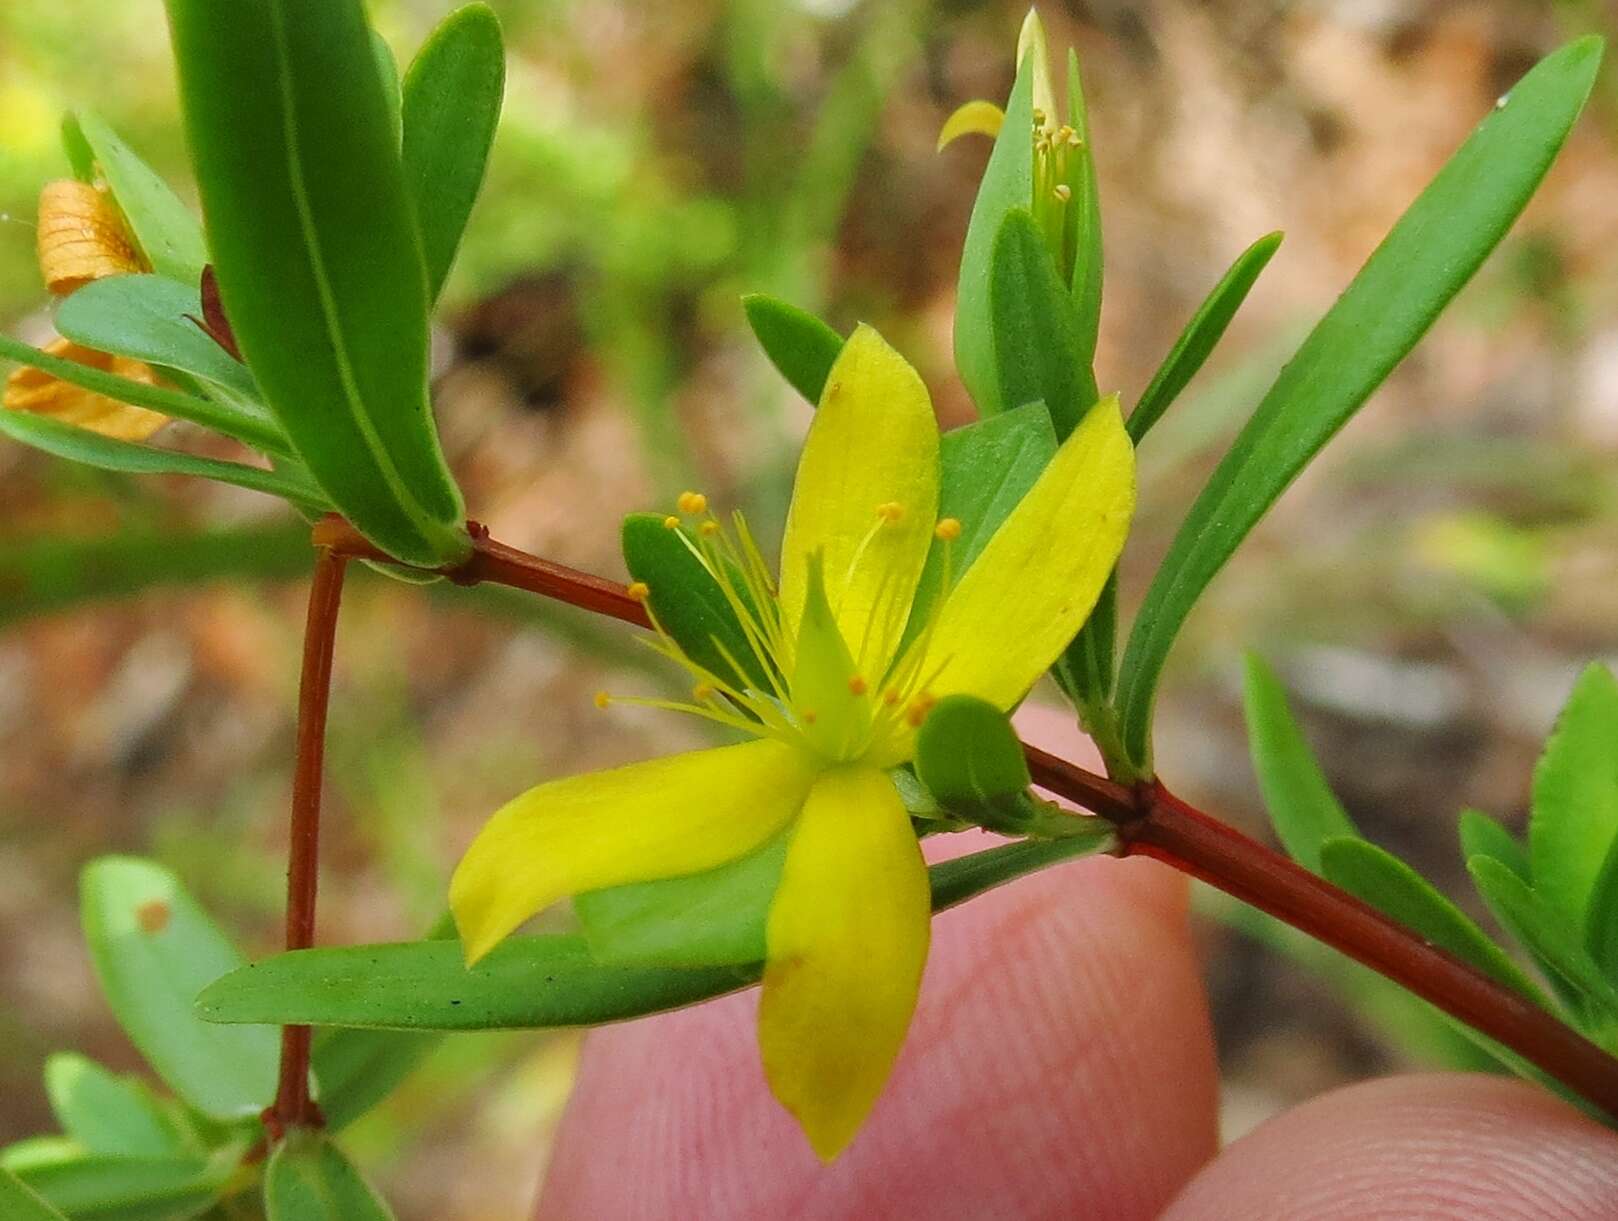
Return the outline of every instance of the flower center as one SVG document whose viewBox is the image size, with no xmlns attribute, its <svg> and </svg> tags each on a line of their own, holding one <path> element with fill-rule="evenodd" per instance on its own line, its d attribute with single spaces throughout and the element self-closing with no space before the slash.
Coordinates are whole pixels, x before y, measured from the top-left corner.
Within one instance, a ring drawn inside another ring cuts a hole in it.
<svg viewBox="0 0 1618 1221">
<path fill-rule="evenodd" d="M 1031 212 L 1057 262 L 1065 280 L 1072 275 L 1074 248 L 1069 220 L 1072 200 L 1071 176 L 1075 158 L 1082 154 L 1084 140 L 1074 128 L 1065 124 L 1060 126 L 1037 107 L 1033 113 L 1032 137 L 1033 147 L 1033 181 Z"/>
</svg>

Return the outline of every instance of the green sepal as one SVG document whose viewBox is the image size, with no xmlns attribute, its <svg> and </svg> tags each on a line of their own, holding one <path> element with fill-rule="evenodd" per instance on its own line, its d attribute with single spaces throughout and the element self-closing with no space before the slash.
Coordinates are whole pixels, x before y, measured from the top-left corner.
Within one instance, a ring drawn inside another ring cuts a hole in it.
<svg viewBox="0 0 1618 1221">
<path fill-rule="evenodd" d="M 742 303 L 747 321 L 766 356 L 789 384 L 812 405 L 818 405 L 828 375 L 846 340 L 831 327 L 811 313 L 767 294 L 755 293 L 743 296 Z"/>
<path fill-rule="evenodd" d="M 915 766 L 918 777 L 944 810 L 954 817 L 1006 834 L 1022 834 L 1045 805 L 1030 793 L 1031 778 L 1019 738 L 1005 713 L 987 701 L 968 695 L 952 695 L 940 701 L 929 713 L 916 736 Z"/>
</svg>

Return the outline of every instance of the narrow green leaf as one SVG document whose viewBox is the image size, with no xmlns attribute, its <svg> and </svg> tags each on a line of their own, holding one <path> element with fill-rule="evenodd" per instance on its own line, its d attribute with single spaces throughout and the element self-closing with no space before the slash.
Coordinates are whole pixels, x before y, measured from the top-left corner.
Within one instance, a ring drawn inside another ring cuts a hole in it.
<svg viewBox="0 0 1618 1221">
<path fill-rule="evenodd" d="M 21 1175 L 41 1168 L 79 1160 L 85 1155 L 85 1150 L 79 1143 L 64 1135 L 51 1134 L 29 1137 L 0 1148 L 0 1167 L 14 1174 Z"/>
<path fill-rule="evenodd" d="M 779 882 L 791 836 L 790 827 L 747 856 L 703 873 L 579 894 L 573 902 L 593 958 L 606 965 L 669 967 L 718 967 L 759 962 L 764 958 L 766 914 Z"/>
<path fill-rule="evenodd" d="M 84 136 L 78 117 L 70 111 L 63 115 L 60 133 L 63 150 L 75 179 L 88 184 L 93 184 L 96 178 L 95 155 Z"/>
<path fill-rule="evenodd" d="M 390 1221 L 394 1214 L 343 1153 L 320 1132 L 296 1129 L 277 1147 L 266 1168 L 263 1191 L 267 1221 Z"/>
<path fill-rule="evenodd" d="M 1246 655 L 1244 706 L 1252 763 L 1275 831 L 1290 855 L 1303 866 L 1317 873 L 1321 872 L 1320 854 L 1323 843 L 1338 838 L 1356 838 L 1360 835 L 1331 788 L 1298 724 L 1293 719 L 1280 681 L 1256 653 Z"/>
<path fill-rule="evenodd" d="M 141 1082 L 116 1075 L 87 1058 L 75 1053 L 55 1053 L 47 1059 L 44 1074 L 46 1092 L 51 1108 L 63 1130 L 90 1153 L 135 1156 L 161 1156 L 182 1153 L 181 1135 L 149 1089 Z"/>
<path fill-rule="evenodd" d="M 245 0 L 222 6 L 210 0 L 167 0 L 183 107 L 222 298 L 245 359 L 301 458 L 337 509 L 380 548 L 401 561 L 434 568 L 458 562 L 470 551 L 460 494 L 444 463 L 427 395 L 428 300 L 423 256 L 366 21 L 359 0 Z"/>
<path fill-rule="evenodd" d="M 1077 319 L 1080 350 L 1086 369 L 1092 365 L 1098 339 L 1103 287 L 1103 250 L 1098 181 L 1094 161 L 1092 135 L 1076 51 L 1069 47 L 1067 59 L 1067 80 L 1069 124 L 1083 141 L 1080 155 L 1071 159 L 1067 183 L 1073 202 L 1069 210 L 1070 243 L 1074 254 L 1071 289 L 1074 312 Z"/>
<path fill-rule="evenodd" d="M 998 389 L 1005 408 L 1043 400 L 1049 410 L 1058 440 L 1064 439 L 1099 397 L 1088 358 L 1081 351 L 1078 322 L 1068 290 L 1060 278 L 1052 254 L 1030 213 L 1024 207 L 1007 210 L 992 250 L 989 292 L 989 310 Z"/>
<path fill-rule="evenodd" d="M 1543 993 L 1496 943 L 1463 912 L 1406 863 L 1372 843 L 1356 837 L 1327 839 L 1320 847 L 1320 863 L 1324 877 L 1427 940 L 1537 1004 L 1550 1007 Z"/>
<path fill-rule="evenodd" d="M 667 969 L 607 965 L 596 961 L 581 936 L 542 935 L 512 937 L 468 971 L 454 942 L 430 941 L 296 951 L 277 955 L 214 981 L 197 1000 L 198 1012 L 208 1021 L 226 1023 L 302 1023 L 407 1030 L 472 1030 L 590 1025 L 627 1019 L 703 1001 L 758 981 L 761 962 L 703 969 Z M 1067 838 L 1006 845 L 929 867 L 936 912 L 1039 869 L 1111 846 L 1110 827 L 1084 822 Z"/>
<path fill-rule="evenodd" d="M 186 372 L 254 401 L 261 395 L 252 374 L 191 320 L 203 316 L 198 288 L 154 275 L 132 275 L 106 278 L 88 283 L 60 303 L 55 322 L 61 334 L 89 348 L 144 360 L 152 364 Z M 256 417 L 285 446 L 284 435 L 267 410 L 258 406 Z"/>
<path fill-rule="evenodd" d="M 282 433 L 272 422 L 191 394 L 159 386 L 154 386 L 41 351 L 4 335 L 0 335 L 0 360 L 31 366 L 69 383 L 110 398 L 198 424 L 228 436 L 234 436 L 268 452 L 284 452 L 287 447 Z M 7 416 L 27 414 L 22 412 L 6 412 Z"/>
<path fill-rule="evenodd" d="M 198 283 L 209 256 L 201 224 L 161 177 L 139 158 L 98 115 L 84 110 L 76 115 L 77 125 L 148 263 L 161 275 L 188 284 Z"/>
<path fill-rule="evenodd" d="M 963 246 L 960 264 L 954 334 L 956 369 L 982 416 L 988 417 L 1018 403 L 1007 402 L 999 386 L 990 296 L 995 244 L 1006 214 L 1014 208 L 1027 209 L 1031 204 L 1033 163 L 1032 132 L 1032 97 L 1035 57 L 1032 53 L 1024 55 L 1005 110 L 1005 117 L 979 187 Z"/>
<path fill-rule="evenodd" d="M 1574 927 L 1582 927 L 1601 867 L 1618 835 L 1618 682 L 1604 666 L 1592 664 L 1580 674 L 1534 769 L 1532 803 L 1528 837 L 1535 891 L 1562 912 Z"/>
<path fill-rule="evenodd" d="M 1036 402 L 945 432 L 940 439 L 939 517 L 952 517 L 961 523 L 961 535 L 952 542 L 934 539 L 921 574 L 903 640 L 906 645 L 923 629 L 934 603 L 946 583 L 955 584 L 985 548 L 1002 523 L 1031 488 L 1055 453 L 1057 442 L 1048 411 Z"/>
<path fill-rule="evenodd" d="M 1604 976 L 1583 945 L 1579 929 L 1508 867 L 1490 856 L 1469 858 L 1467 864 L 1478 890 L 1497 920 L 1543 964 L 1584 998 L 1604 1010 L 1609 1019 L 1618 1017 L 1618 989 Z"/>
<path fill-rule="evenodd" d="M 350 1029 L 325 1029 L 316 1034 L 311 1055 L 312 1070 L 318 1085 L 318 1101 L 329 1130 L 340 1131 L 364 1115 L 392 1094 L 442 1041 L 438 1033 L 407 1031 Z"/>
<path fill-rule="evenodd" d="M 1195 502 L 1150 587 L 1126 649 L 1119 686 L 1125 745 L 1139 768 L 1149 773 L 1151 708 L 1164 660 L 1193 604 L 1244 537 L 1312 456 L 1329 440 L 1408 352 L 1505 233 L 1544 176 L 1589 94 L 1601 56 L 1601 40 L 1585 37 L 1543 59 L 1483 122 L 1399 221 L 1283 371 Z"/>
<path fill-rule="evenodd" d="M 795 390 L 814 406 L 818 404 L 826 379 L 844 344 L 844 338 L 813 314 L 766 294 L 756 293 L 743 296 L 742 305 L 749 325 L 769 360 Z"/>
<path fill-rule="evenodd" d="M 409 68 L 403 87 L 403 161 L 425 259 L 429 302 L 438 300 L 481 186 L 500 115 L 505 81 L 503 42 L 498 19 L 490 7 L 476 2 L 452 12 L 427 39 Z"/>
<path fill-rule="evenodd" d="M 1021 744 L 1006 714 L 989 702 L 967 695 L 954 695 L 941 700 L 929 714 L 917 734 L 915 764 L 917 776 L 945 811 L 952 815 L 1004 833 L 1015 834 L 1023 831 L 1041 803 L 1028 792 L 1031 780 Z"/>
<path fill-rule="evenodd" d="M 200 1213 L 219 1196 L 225 1182 L 243 1152 L 239 1148 L 209 1160 L 192 1156 L 168 1157 L 127 1157 L 93 1154 L 20 1172 L 16 1176 L 30 1189 L 74 1221 L 173 1221 Z"/>
<path fill-rule="evenodd" d="M 1515 873 L 1526 883 L 1532 885 L 1531 870 L 1527 849 L 1521 841 L 1499 822 L 1478 810 L 1469 808 L 1461 812 L 1458 828 L 1463 861 L 1479 855 L 1492 857 Z"/>
<path fill-rule="evenodd" d="M 1126 427 L 1137 446 L 1205 363 L 1259 277 L 1281 244 L 1284 235 L 1276 231 L 1256 241 L 1240 255 L 1190 319 L 1129 416 Z"/>
<path fill-rule="evenodd" d="M 1608 980 L 1618 984 L 1618 839 L 1609 848 L 1590 898 L 1585 919 L 1585 943 L 1597 966 Z"/>
<path fill-rule="evenodd" d="M 11 1221 L 68 1221 L 63 1215 L 8 1170 L 0 1168 L 0 1215 Z"/>
<path fill-rule="evenodd" d="M 725 681 L 766 689 L 769 682 L 731 603 L 717 581 L 692 549 L 694 544 L 682 527 L 669 527 L 662 516 L 641 513 L 625 516 L 620 541 L 630 577 L 648 586 L 647 606 L 660 625 L 691 659 Z M 726 654 L 744 669 L 745 675 L 737 676 Z M 741 597 L 739 581 L 732 588 Z"/>
<path fill-rule="evenodd" d="M 324 510 L 319 490 L 286 472 L 275 471 L 118 440 L 42 416 L 16 411 L 0 411 L 0 432 L 17 441 L 64 459 L 99 468 L 131 474 L 177 474 L 201 477 L 276 496 L 316 513 Z"/>
<path fill-rule="evenodd" d="M 208 982 L 243 965 L 240 955 L 170 872 L 142 859 L 103 856 L 85 868 L 81 881 L 81 917 L 92 963 L 108 1002 L 123 1029 L 153 1069 L 180 1097 L 202 1112 L 224 1120 L 256 1115 L 274 1096 L 279 1050 L 277 1033 L 269 1027 L 220 1028 L 200 1021 L 193 1010 L 194 997 Z"/>
</svg>

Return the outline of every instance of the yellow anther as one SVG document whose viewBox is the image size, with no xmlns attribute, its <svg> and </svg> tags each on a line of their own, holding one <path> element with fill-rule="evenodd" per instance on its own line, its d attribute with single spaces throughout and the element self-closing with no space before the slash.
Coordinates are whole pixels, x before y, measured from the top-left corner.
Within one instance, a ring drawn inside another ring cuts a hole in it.
<svg viewBox="0 0 1618 1221">
<path fill-rule="evenodd" d="M 883 694 L 882 701 L 886 706 L 891 707 L 897 706 L 901 699 L 900 692 L 896 689 L 889 689 Z"/>
<path fill-rule="evenodd" d="M 857 696 L 864 695 L 868 689 L 868 685 L 865 679 L 858 675 L 854 675 L 848 681 L 848 688 L 851 694 Z"/>
<path fill-rule="evenodd" d="M 679 517 L 672 515 L 668 515 L 663 520 L 663 526 L 668 529 L 676 529 L 681 525 Z"/>
<path fill-rule="evenodd" d="M 605 691 L 599 691 L 594 694 L 593 700 L 595 705 L 598 709 L 605 709 L 611 704 L 611 697 L 609 693 Z"/>
<path fill-rule="evenodd" d="M 904 513 L 904 506 L 897 501 L 890 501 L 877 505 L 876 510 L 876 515 L 885 522 L 889 524 L 895 524 L 902 520 Z"/>
<path fill-rule="evenodd" d="M 962 525 L 958 518 L 951 517 L 945 517 L 938 520 L 934 531 L 935 537 L 942 541 L 951 542 L 959 539 L 962 533 Z"/>
<path fill-rule="evenodd" d="M 914 697 L 906 711 L 906 719 L 911 726 L 919 728 L 936 703 L 936 699 L 927 693 L 923 692 Z"/>
<path fill-rule="evenodd" d="M 680 513 L 686 515 L 698 515 L 704 513 L 707 509 L 707 497 L 700 492 L 686 491 L 680 494 L 677 501 L 677 507 Z"/>
<path fill-rule="evenodd" d="M 1054 197 L 1064 204 L 1070 201 L 1072 193 L 1070 187 L 1066 184 L 1058 184 L 1053 190 Z"/>
<path fill-rule="evenodd" d="M 1035 107 L 1032 111 L 1032 118 L 1033 124 L 1037 127 L 1043 127 L 1046 122 L 1046 116 L 1044 112 L 1041 108 Z"/>
<path fill-rule="evenodd" d="M 718 533 L 720 529 L 719 523 L 715 521 L 710 520 L 702 523 L 699 529 L 700 534 L 706 537 L 710 537 Z"/>
<path fill-rule="evenodd" d="M 712 685 L 705 682 L 700 682 L 693 687 L 692 693 L 693 699 L 700 703 L 707 702 L 713 698 L 715 690 Z"/>
<path fill-rule="evenodd" d="M 644 602 L 648 597 L 650 592 L 649 587 L 645 582 L 635 581 L 627 586 L 626 593 L 632 599 L 638 602 Z"/>
<path fill-rule="evenodd" d="M 817 713 L 812 710 L 804 710 L 802 714 L 803 721 L 808 725 L 813 725 L 817 719 Z"/>
</svg>

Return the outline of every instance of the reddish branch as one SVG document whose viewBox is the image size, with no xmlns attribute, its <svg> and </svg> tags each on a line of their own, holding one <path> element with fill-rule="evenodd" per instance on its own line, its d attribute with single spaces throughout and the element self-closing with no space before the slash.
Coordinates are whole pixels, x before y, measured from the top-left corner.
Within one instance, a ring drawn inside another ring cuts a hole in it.
<svg viewBox="0 0 1618 1221">
<path fill-rule="evenodd" d="M 1492 1038 L 1612 1115 L 1618 1118 L 1618 1061 L 1549 1013 L 1297 864 L 1178 799 L 1158 782 L 1129 787 L 1025 744 L 1034 783 L 1114 822 L 1120 841 L 1119 856 L 1141 855 L 1160 860 L 1329 944 Z M 447 576 L 461 583 L 491 582 L 526 590 L 644 627 L 649 625 L 645 610 L 620 584 L 539 559 L 491 540 L 475 527 L 473 557 Z M 315 528 L 315 541 L 332 555 L 376 559 L 386 558 L 340 519 L 328 518 Z"/>
<path fill-rule="evenodd" d="M 295 771 L 292 788 L 285 943 L 289 951 L 314 945 L 317 890 L 318 845 L 326 728 L 336 627 L 347 557 L 330 548 L 319 546 L 308 606 L 300 687 Z M 283 1028 L 277 1096 L 262 1118 L 273 1140 L 294 1126 L 320 1126 L 324 1120 L 310 1093 L 311 1029 L 307 1026 L 287 1026 Z"/>
</svg>

